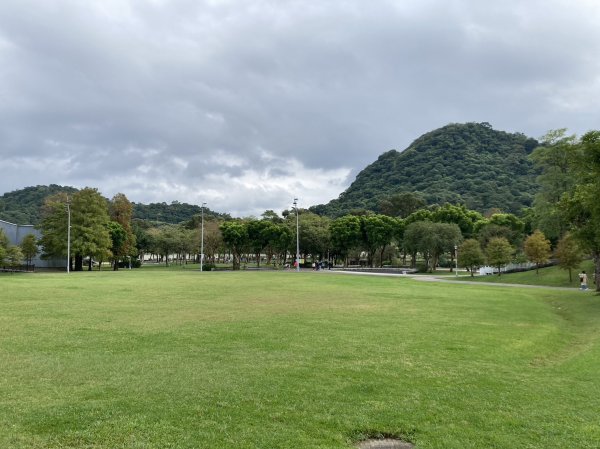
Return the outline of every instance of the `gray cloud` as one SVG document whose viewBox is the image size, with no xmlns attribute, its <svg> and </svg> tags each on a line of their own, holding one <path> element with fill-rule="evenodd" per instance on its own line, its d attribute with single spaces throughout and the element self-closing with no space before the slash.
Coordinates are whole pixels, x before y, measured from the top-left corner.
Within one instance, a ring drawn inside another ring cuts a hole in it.
<svg viewBox="0 0 600 449">
<path fill-rule="evenodd" d="M 0 6 L 0 192 L 43 183 L 97 186 L 107 197 L 121 190 L 136 202 L 180 200 L 195 203 L 207 201 L 213 209 L 243 215 L 287 208 L 295 195 L 307 206 L 335 198 L 350 182 L 352 175 L 390 148 L 402 149 L 421 134 L 450 122 L 489 121 L 494 127 L 538 137 L 550 129 L 565 127 L 579 134 L 600 124 L 600 62 L 599 6 L 593 1 L 478 2 L 474 0 L 400 2 L 345 0 L 323 2 L 250 0 L 242 1 L 146 1 L 5 0 Z"/>
</svg>

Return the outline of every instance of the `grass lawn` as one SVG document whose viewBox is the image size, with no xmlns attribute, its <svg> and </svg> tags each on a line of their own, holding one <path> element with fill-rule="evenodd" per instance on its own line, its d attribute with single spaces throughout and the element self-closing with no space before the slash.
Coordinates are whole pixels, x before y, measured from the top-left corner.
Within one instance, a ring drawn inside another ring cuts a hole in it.
<svg viewBox="0 0 600 449">
<path fill-rule="evenodd" d="M 511 448 L 597 448 L 600 440 L 600 300 L 595 295 L 578 292 L 419 282 L 405 277 L 391 278 L 307 272 L 199 272 L 191 270 L 139 270 L 0 276 L 0 448 L 121 448 L 125 449 L 170 448 L 350 448 L 357 439 L 369 435 L 398 435 L 415 443 L 418 449 Z"/>
<path fill-rule="evenodd" d="M 580 285 L 578 275 L 581 270 L 585 270 L 588 275 L 588 288 L 594 290 L 595 286 L 592 280 L 592 275 L 594 272 L 594 265 L 592 261 L 588 260 L 582 263 L 580 268 L 572 271 L 572 279 L 570 282 L 568 271 L 561 269 L 557 266 L 542 268 L 536 274 L 536 270 L 514 273 L 502 274 L 501 276 L 495 275 L 469 277 L 470 280 L 485 282 L 524 284 L 535 285 L 542 285 L 558 287 L 568 287 L 579 288 Z M 459 280 L 466 280 L 466 276 L 461 276 Z"/>
</svg>

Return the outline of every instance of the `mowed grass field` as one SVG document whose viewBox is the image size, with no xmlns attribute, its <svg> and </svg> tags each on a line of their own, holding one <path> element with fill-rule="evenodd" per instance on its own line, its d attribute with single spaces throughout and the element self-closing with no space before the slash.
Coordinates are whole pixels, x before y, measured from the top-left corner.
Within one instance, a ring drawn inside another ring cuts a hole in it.
<svg viewBox="0 0 600 449">
<path fill-rule="evenodd" d="M 342 275 L 323 272 L 200 272 L 157 270 L 0 276 L 0 448 L 337 448 L 348 448 L 365 436 L 394 435 L 415 443 L 417 448 L 598 448 L 600 444 L 600 298 L 590 293 L 488 286 L 426 283 L 403 277 L 394 278 Z"/>
</svg>

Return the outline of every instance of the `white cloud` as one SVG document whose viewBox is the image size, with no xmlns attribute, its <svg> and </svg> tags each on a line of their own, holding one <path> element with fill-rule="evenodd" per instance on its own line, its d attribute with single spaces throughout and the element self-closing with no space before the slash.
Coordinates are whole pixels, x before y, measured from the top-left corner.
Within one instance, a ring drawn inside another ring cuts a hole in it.
<svg viewBox="0 0 600 449">
<path fill-rule="evenodd" d="M 567 127 L 577 134 L 599 126 L 600 118 L 599 93 L 600 7 L 597 1 L 448 1 L 336 0 L 326 2 L 246 0 L 222 1 L 45 0 L 5 0 L 0 3 L 0 169 L 0 192 L 43 183 L 96 186 L 108 196 L 122 190 L 134 201 L 212 201 L 215 209 L 241 215 L 289 207 L 290 198 L 298 196 L 307 206 L 336 198 L 351 180 L 347 178 L 391 148 L 402 149 L 422 133 L 451 122 L 488 121 L 498 129 L 523 132 L 536 138 L 552 128 Z"/>
</svg>

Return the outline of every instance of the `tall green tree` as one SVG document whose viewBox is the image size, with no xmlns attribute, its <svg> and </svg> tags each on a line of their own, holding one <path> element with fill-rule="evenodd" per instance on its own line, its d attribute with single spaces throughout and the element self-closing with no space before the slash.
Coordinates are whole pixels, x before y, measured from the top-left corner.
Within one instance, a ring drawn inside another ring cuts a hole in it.
<svg viewBox="0 0 600 449">
<path fill-rule="evenodd" d="M 466 239 L 460 246 L 458 250 L 458 263 L 469 270 L 471 277 L 474 277 L 474 271 L 485 263 L 485 256 L 482 251 L 480 243 L 475 239 Z"/>
<path fill-rule="evenodd" d="M 67 204 L 70 200 L 66 192 L 60 192 L 46 197 L 41 212 L 41 220 L 38 226 L 41 232 L 40 244 L 42 247 L 42 258 L 47 259 L 53 257 L 67 257 L 67 235 L 68 219 Z M 68 262 L 71 267 L 71 260 Z"/>
<path fill-rule="evenodd" d="M 267 218 L 262 218 L 263 223 L 261 231 L 261 235 L 262 241 L 266 244 L 263 248 L 267 259 L 266 261 L 267 265 L 271 264 L 274 254 L 281 251 L 281 239 L 286 237 L 282 235 L 288 233 L 289 229 L 282 224 L 281 220 L 277 220 L 273 221 Z"/>
<path fill-rule="evenodd" d="M 527 238 L 524 243 L 524 251 L 528 260 L 536 264 L 536 274 L 539 274 L 539 268 L 541 264 L 545 263 L 549 260 L 551 253 L 551 243 L 540 230 L 537 230 Z"/>
<path fill-rule="evenodd" d="M 149 227 L 147 227 L 139 220 L 135 220 L 132 224 L 132 230 L 135 236 L 136 241 L 136 245 L 135 250 L 138 256 L 141 263 L 144 263 L 145 255 L 151 252 L 152 248 L 151 239 L 148 233 Z"/>
<path fill-rule="evenodd" d="M 374 258 L 378 250 L 380 253 L 380 265 L 383 266 L 383 254 L 385 247 L 391 243 L 394 236 L 395 226 L 396 223 L 394 219 L 385 215 L 375 214 L 372 214 L 361 217 L 361 223 L 362 245 L 367 252 L 368 262 L 369 267 L 373 267 L 374 263 Z"/>
<path fill-rule="evenodd" d="M 425 264 L 429 267 L 429 254 L 426 250 L 427 244 L 425 242 L 431 232 L 431 228 L 432 222 L 428 221 L 415 221 L 406 225 L 402 244 L 405 251 L 411 255 L 411 265 L 414 269 L 416 266 L 417 256 L 420 251 L 425 259 Z"/>
<path fill-rule="evenodd" d="M 555 255 L 558 260 L 559 267 L 564 270 L 567 270 L 569 274 L 569 281 L 572 282 L 572 270 L 579 267 L 583 259 L 581 250 L 576 240 L 567 232 L 559 241 L 555 251 Z"/>
<path fill-rule="evenodd" d="M 421 253 L 424 258 L 428 271 L 433 271 L 437 266 L 441 255 L 445 253 L 454 254 L 454 245 L 459 245 L 462 241 L 462 237 L 459 226 L 454 223 L 435 223 L 427 221 L 413 222 L 407 226 L 404 235 L 404 243 L 405 247 L 413 256 L 413 266 L 417 253 Z"/>
<path fill-rule="evenodd" d="M 581 248 L 593 257 L 595 268 L 596 290 L 600 292 L 600 171 L 600 131 L 590 131 L 584 135 L 576 146 L 576 153 L 573 165 L 573 171 L 577 184 L 561 198 L 561 208 L 572 229 L 572 234 L 578 241 Z"/>
<path fill-rule="evenodd" d="M 249 241 L 247 226 L 241 220 L 232 220 L 223 222 L 220 227 L 224 244 L 231 250 L 233 261 L 233 270 L 240 270 L 240 257 L 243 251 L 247 248 Z"/>
<path fill-rule="evenodd" d="M 179 228 L 175 225 L 165 225 L 157 228 L 151 228 L 148 232 L 149 238 L 152 243 L 153 250 L 159 254 L 165 262 L 168 267 L 170 256 L 177 252 L 179 236 Z"/>
<path fill-rule="evenodd" d="M 555 241 L 564 234 L 568 227 L 568 223 L 558 207 L 564 193 L 572 190 L 576 182 L 572 167 L 578 142 L 575 135 L 566 135 L 566 128 L 548 132 L 543 138 L 540 145 L 530 155 L 530 159 L 541 173 L 537 178 L 539 188 L 533 203 L 534 217 L 534 224 L 548 237 Z"/>
<path fill-rule="evenodd" d="M 348 262 L 348 255 L 350 250 L 359 246 L 361 241 L 361 222 L 360 217 L 352 215 L 346 215 L 336 219 L 330 223 L 329 230 L 332 248 L 336 255 L 342 258 L 344 262 L 344 266 L 346 266 Z"/>
<path fill-rule="evenodd" d="M 111 241 L 111 250 L 113 271 L 118 271 L 118 265 L 120 258 L 120 256 L 123 252 L 123 247 L 125 246 L 126 238 L 126 233 L 124 229 L 121 224 L 115 221 L 110 221 L 107 225 Z"/>
<path fill-rule="evenodd" d="M 118 270 L 118 261 L 128 256 L 133 256 L 137 254 L 136 247 L 136 236 L 132 229 L 133 205 L 123 193 L 117 193 L 111 200 L 109 204 L 109 213 L 111 221 L 118 223 L 123 230 L 124 235 L 124 239 L 117 247 L 113 244 L 112 248 L 114 265 L 113 269 Z"/>
<path fill-rule="evenodd" d="M 39 250 L 36 237 L 32 234 L 27 234 L 23 239 L 20 246 L 28 268 L 32 265 L 32 260 L 39 252 Z"/>
<path fill-rule="evenodd" d="M 277 223 L 277 236 L 272 242 L 273 247 L 274 251 L 278 253 L 282 264 L 286 262 L 289 248 L 293 245 L 294 238 L 294 234 L 290 228 L 284 223 Z"/>
<path fill-rule="evenodd" d="M 204 250 L 206 257 L 210 260 L 214 262 L 215 260 L 215 256 L 222 247 L 223 245 L 223 241 L 222 234 L 220 228 L 221 221 L 217 219 L 210 219 L 205 221 L 204 238 Z"/>
<path fill-rule="evenodd" d="M 332 220 L 327 217 L 322 217 L 306 210 L 300 210 L 299 221 L 300 253 L 306 256 L 311 255 L 315 258 L 325 256 L 330 246 L 330 240 L 329 225 Z M 295 234 L 295 216 L 289 216 L 288 220 L 288 224 Z M 295 252 L 295 247 L 292 251 Z"/>
<path fill-rule="evenodd" d="M 9 245 L 6 250 L 5 260 L 11 268 L 15 269 L 21 267 L 24 257 L 20 247 L 17 245 Z"/>
<path fill-rule="evenodd" d="M 269 243 L 272 237 L 270 233 L 274 225 L 270 221 L 251 219 L 245 222 L 248 236 L 248 243 L 250 248 L 254 254 L 257 265 L 257 267 L 260 267 L 261 254 Z"/>
<path fill-rule="evenodd" d="M 108 205 L 106 199 L 99 193 L 97 189 L 87 187 L 73 194 L 72 203 L 72 216 L 71 220 L 72 228 L 72 250 L 75 255 L 75 270 L 78 271 L 82 270 L 82 264 L 84 256 L 88 258 L 88 271 L 92 271 L 92 262 L 94 258 L 104 259 L 108 258 L 110 254 L 111 242 L 110 236 L 107 226 L 110 220 L 108 212 Z"/>
<path fill-rule="evenodd" d="M 495 237 L 490 240 L 485 249 L 487 260 L 489 265 L 498 269 L 498 276 L 501 276 L 501 268 L 510 262 L 515 250 L 507 239 L 503 237 Z"/>
</svg>

